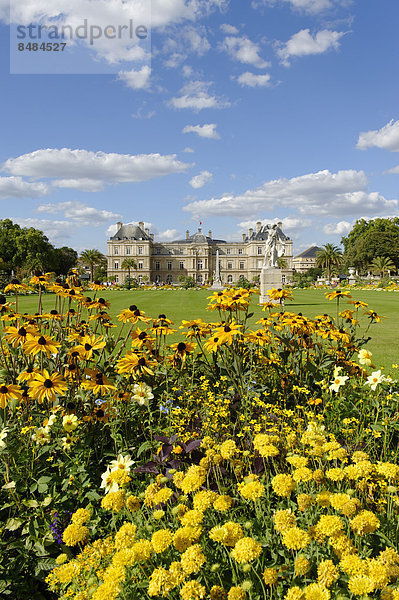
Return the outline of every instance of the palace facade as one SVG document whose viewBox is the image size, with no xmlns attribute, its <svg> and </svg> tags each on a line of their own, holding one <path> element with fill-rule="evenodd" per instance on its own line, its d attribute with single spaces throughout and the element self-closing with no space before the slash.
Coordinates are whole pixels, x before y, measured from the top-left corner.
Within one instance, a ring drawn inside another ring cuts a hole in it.
<svg viewBox="0 0 399 600">
<path fill-rule="evenodd" d="M 259 275 L 263 264 L 266 242 L 271 225 L 263 225 L 257 221 L 255 230 L 250 228 L 247 234 L 243 234 L 241 242 L 232 242 L 213 238 L 211 230 L 207 236 L 200 228 L 192 235 L 187 229 L 185 239 L 168 242 L 159 242 L 154 239 L 154 235 L 140 221 L 137 225 L 118 222 L 116 233 L 108 241 L 108 278 L 122 285 L 128 275 L 128 270 L 124 264 L 125 259 L 133 258 L 138 268 L 131 268 L 130 275 L 140 282 L 177 284 L 184 277 L 190 276 L 199 284 L 210 282 L 216 270 L 216 259 L 219 255 L 219 266 L 222 283 L 226 285 L 235 284 L 242 276 L 251 281 Z M 283 233 L 281 221 L 277 225 L 277 246 L 283 269 L 283 282 L 291 280 L 293 255 L 292 248 L 292 240 Z"/>
</svg>

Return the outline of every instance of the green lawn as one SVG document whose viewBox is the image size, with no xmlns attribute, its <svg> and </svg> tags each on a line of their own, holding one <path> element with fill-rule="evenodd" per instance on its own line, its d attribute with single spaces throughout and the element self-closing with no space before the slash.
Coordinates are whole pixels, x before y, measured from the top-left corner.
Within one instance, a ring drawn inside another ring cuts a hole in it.
<svg viewBox="0 0 399 600">
<path fill-rule="evenodd" d="M 118 291 L 106 290 L 100 294 L 111 302 L 110 314 L 115 315 L 131 304 L 135 304 L 149 316 L 156 317 L 161 313 L 165 314 L 178 326 L 183 319 L 201 318 L 206 321 L 217 320 L 217 314 L 206 310 L 207 298 L 212 292 L 208 290 L 191 290 L 142 290 Z M 385 366 L 387 371 L 397 375 L 398 371 L 392 370 L 391 365 L 399 362 L 399 293 L 382 291 L 366 291 L 356 290 L 352 292 L 353 298 L 367 302 L 371 308 L 379 314 L 388 317 L 381 322 L 370 327 L 369 333 L 372 338 L 366 347 L 373 352 L 374 361 L 377 367 Z M 300 312 L 309 317 L 325 313 L 336 314 L 336 301 L 331 302 L 325 300 L 325 290 L 303 290 L 299 289 L 294 291 L 294 302 L 287 302 L 286 309 L 293 312 Z M 19 312 L 35 313 L 37 309 L 37 296 L 19 297 Z M 258 296 L 254 296 L 254 300 L 252 308 L 254 315 L 250 322 L 255 327 L 255 323 L 262 315 L 261 307 L 256 304 Z M 55 295 L 45 295 L 44 300 L 44 307 L 49 310 L 54 307 Z M 362 332 L 368 326 L 368 320 L 364 318 Z M 179 336 L 169 337 L 170 341 L 176 341 Z M 341 306 L 345 306 L 347 302 L 343 301 Z"/>
</svg>

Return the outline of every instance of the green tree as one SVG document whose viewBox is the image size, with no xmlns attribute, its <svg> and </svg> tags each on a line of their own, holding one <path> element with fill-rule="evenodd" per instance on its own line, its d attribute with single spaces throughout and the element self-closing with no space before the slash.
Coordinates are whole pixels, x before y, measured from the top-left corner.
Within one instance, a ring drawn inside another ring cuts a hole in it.
<svg viewBox="0 0 399 600">
<path fill-rule="evenodd" d="M 322 250 L 318 251 L 316 255 L 316 266 L 325 268 L 327 272 L 327 278 L 330 283 L 331 277 L 331 272 L 335 267 L 339 267 L 342 263 L 342 251 L 336 246 L 329 243 L 323 246 Z"/>
<path fill-rule="evenodd" d="M 55 265 L 54 269 L 57 275 L 67 275 L 70 270 L 76 266 L 78 259 L 78 253 L 74 249 L 64 246 L 63 247 L 55 249 Z"/>
<path fill-rule="evenodd" d="M 395 271 L 395 266 L 391 259 L 387 257 L 379 257 L 375 258 L 372 262 L 370 266 L 373 271 L 379 273 L 381 279 L 390 271 Z"/>
<path fill-rule="evenodd" d="M 137 271 L 137 264 L 134 258 L 125 258 L 123 261 L 121 266 L 123 270 L 128 270 L 128 289 L 132 288 L 131 287 L 131 280 L 130 273 L 132 269 Z"/>
<path fill-rule="evenodd" d="M 99 250 L 95 249 L 87 249 L 82 252 L 80 256 L 80 262 L 84 265 L 88 266 L 90 270 L 91 276 L 91 281 L 95 280 L 94 279 L 94 272 L 96 267 L 102 265 L 106 262 L 106 258 Z"/>
<path fill-rule="evenodd" d="M 369 220 L 361 219 L 357 221 L 348 236 L 342 238 L 342 243 L 344 247 L 344 260 L 347 267 L 352 266 L 361 272 L 365 272 L 374 259 L 381 257 L 389 258 L 394 264 L 397 270 L 399 267 L 399 217 L 393 218 L 382 218 Z"/>
</svg>

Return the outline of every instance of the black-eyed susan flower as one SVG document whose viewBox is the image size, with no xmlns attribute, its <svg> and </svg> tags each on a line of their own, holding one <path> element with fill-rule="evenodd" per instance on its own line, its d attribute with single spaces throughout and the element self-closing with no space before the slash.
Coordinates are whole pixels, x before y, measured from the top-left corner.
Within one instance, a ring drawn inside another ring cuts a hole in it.
<svg viewBox="0 0 399 600">
<path fill-rule="evenodd" d="M 91 379 L 83 382 L 82 385 L 83 388 L 92 391 L 94 395 L 102 396 L 111 391 L 115 390 L 116 388 L 104 374 L 100 372 L 90 372 L 92 375 Z M 89 372 L 87 369 L 86 373 Z"/>
<path fill-rule="evenodd" d="M 36 331 L 35 327 L 29 326 L 23 326 L 19 327 L 9 326 L 4 329 L 5 338 L 9 344 L 11 344 L 14 349 L 19 345 L 24 344 L 27 340 L 27 334 L 34 334 Z"/>
<path fill-rule="evenodd" d="M 118 374 L 131 374 L 142 373 L 152 375 L 154 374 L 151 368 L 157 364 L 155 361 L 143 356 L 142 357 L 132 352 L 128 351 L 125 356 L 118 360 L 117 365 L 117 370 Z"/>
<path fill-rule="evenodd" d="M 0 386 L 0 407 L 5 409 L 7 402 L 13 399 L 16 400 L 20 400 L 22 396 L 22 391 L 20 387 L 16 385 L 12 385 L 3 383 Z"/>
<path fill-rule="evenodd" d="M 57 394 L 61 396 L 68 386 L 62 376 L 58 373 L 54 373 L 50 375 L 48 371 L 44 369 L 42 373 L 37 373 L 34 380 L 29 381 L 30 395 L 41 403 L 45 400 L 52 402 L 54 402 Z"/>
<path fill-rule="evenodd" d="M 61 344 L 53 339 L 47 335 L 37 335 L 27 334 L 27 340 L 23 346 L 24 351 L 26 354 L 35 356 L 40 353 L 46 354 L 48 358 L 53 354 L 58 353 L 58 349 Z"/>
</svg>

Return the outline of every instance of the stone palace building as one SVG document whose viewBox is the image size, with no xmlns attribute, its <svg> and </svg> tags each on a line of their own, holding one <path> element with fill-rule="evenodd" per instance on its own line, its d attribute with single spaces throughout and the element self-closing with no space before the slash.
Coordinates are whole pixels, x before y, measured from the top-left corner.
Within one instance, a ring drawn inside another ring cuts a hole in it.
<svg viewBox="0 0 399 600">
<path fill-rule="evenodd" d="M 216 269 L 216 258 L 218 250 L 221 282 L 226 285 L 236 283 L 242 276 L 251 281 L 259 275 L 263 264 L 266 242 L 271 225 L 262 226 L 261 222 L 257 222 L 255 231 L 251 227 L 247 234 L 243 234 L 241 242 L 233 242 L 213 238 L 211 230 L 206 236 L 200 227 L 197 232 L 191 235 L 187 229 L 185 239 L 168 242 L 158 242 L 141 221 L 137 225 L 118 222 L 116 233 L 108 241 L 107 270 L 109 279 L 123 285 L 129 271 L 121 266 L 126 258 L 133 258 L 138 269 L 131 269 L 131 277 L 137 278 L 140 283 L 164 283 L 177 284 L 184 277 L 192 277 L 199 285 L 210 281 Z M 293 255 L 292 240 L 283 233 L 281 221 L 276 228 L 278 253 L 283 258 L 283 282 L 287 282 L 292 278 Z"/>
</svg>

